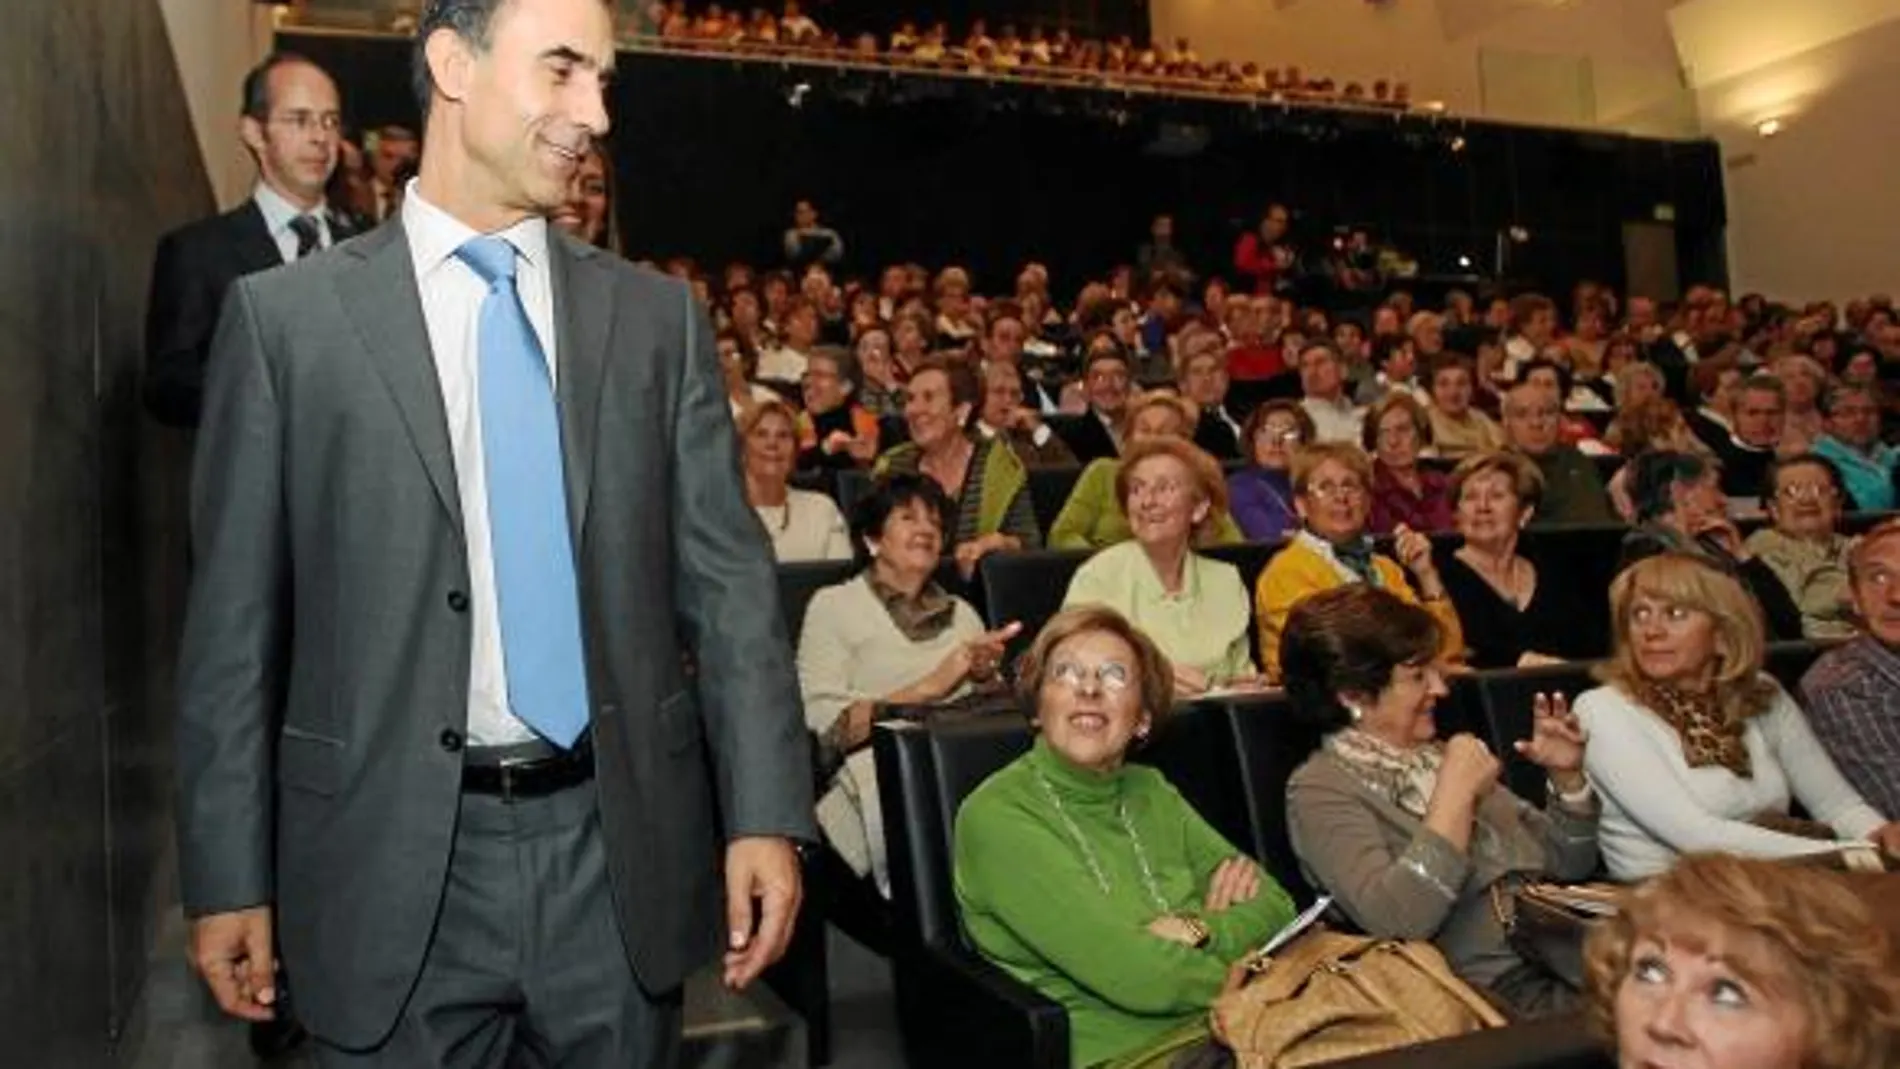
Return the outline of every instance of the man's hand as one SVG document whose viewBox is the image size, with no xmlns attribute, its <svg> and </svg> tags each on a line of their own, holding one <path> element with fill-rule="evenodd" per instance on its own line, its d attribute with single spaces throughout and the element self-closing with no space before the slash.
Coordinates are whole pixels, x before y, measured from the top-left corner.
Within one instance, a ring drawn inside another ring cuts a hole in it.
<svg viewBox="0 0 1900 1069">
<path fill-rule="evenodd" d="M 744 989 L 770 965 L 782 957 L 789 945 L 802 896 L 802 877 L 796 852 L 788 839 L 769 837 L 744 837 L 733 840 L 727 847 L 725 871 L 729 938 L 723 961 L 723 982 L 734 991 Z"/>
<path fill-rule="evenodd" d="M 193 920 L 191 930 L 191 961 L 226 1014 L 256 1022 L 273 1020 L 276 999 L 272 912 L 268 905 L 235 911 L 208 915 Z"/>
</svg>

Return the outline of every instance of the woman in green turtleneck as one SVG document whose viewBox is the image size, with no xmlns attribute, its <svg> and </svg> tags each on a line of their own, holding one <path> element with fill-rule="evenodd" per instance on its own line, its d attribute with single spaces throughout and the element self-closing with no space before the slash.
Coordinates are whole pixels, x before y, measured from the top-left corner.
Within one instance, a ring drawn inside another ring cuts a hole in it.
<svg viewBox="0 0 1900 1069">
<path fill-rule="evenodd" d="M 993 775 L 969 796 L 958 814 L 954 841 L 956 891 L 965 930 L 982 955 L 1068 1010 L 1072 1065 L 1221 1065 L 1222 1055 L 1206 1038 L 1206 1013 L 1217 995 L 1237 985 L 1244 974 L 1238 963 L 1294 916 L 1289 895 L 1199 816 L 1157 770 L 1124 764 L 1127 752 L 1171 706 L 1172 670 L 1153 642 L 1111 609 L 1093 605 L 1062 612 L 1047 625 L 1022 663 L 1019 687 L 1041 730 L 1030 752 Z"/>
</svg>

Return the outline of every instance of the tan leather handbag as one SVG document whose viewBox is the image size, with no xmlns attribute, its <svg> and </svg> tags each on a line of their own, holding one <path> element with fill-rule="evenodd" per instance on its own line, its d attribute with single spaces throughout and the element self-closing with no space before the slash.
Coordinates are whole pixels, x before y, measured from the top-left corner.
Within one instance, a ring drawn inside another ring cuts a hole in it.
<svg viewBox="0 0 1900 1069">
<path fill-rule="evenodd" d="M 1314 928 L 1261 964 L 1259 976 L 1215 1001 L 1211 1016 L 1213 1034 L 1234 1052 L 1240 1069 L 1296 1069 L 1504 1025 L 1506 1019 L 1481 995 L 1454 975 L 1442 954 L 1426 942 L 1379 939 Z"/>
</svg>

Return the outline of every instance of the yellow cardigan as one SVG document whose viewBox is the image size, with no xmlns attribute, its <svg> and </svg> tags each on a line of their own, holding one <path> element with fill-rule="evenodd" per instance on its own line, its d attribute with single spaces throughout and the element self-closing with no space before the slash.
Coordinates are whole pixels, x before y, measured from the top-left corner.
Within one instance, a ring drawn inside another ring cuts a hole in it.
<svg viewBox="0 0 1900 1069">
<path fill-rule="evenodd" d="M 1260 652 L 1266 675 L 1276 684 L 1281 682 L 1280 641 L 1290 612 L 1304 598 L 1347 583 L 1336 565 L 1297 537 L 1272 558 L 1256 583 L 1256 617 L 1260 640 Z M 1445 597 L 1430 601 L 1421 600 L 1410 584 L 1402 567 L 1384 554 L 1374 554 L 1373 561 L 1383 589 L 1428 611 L 1441 626 L 1441 656 L 1450 661 L 1462 661 L 1465 651 L 1461 626 L 1453 603 Z"/>
</svg>

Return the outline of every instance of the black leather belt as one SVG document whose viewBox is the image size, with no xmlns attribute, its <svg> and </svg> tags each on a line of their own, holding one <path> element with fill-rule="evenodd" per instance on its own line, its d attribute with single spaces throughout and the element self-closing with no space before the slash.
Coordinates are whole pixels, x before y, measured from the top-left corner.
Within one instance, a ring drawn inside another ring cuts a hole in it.
<svg viewBox="0 0 1900 1069">
<path fill-rule="evenodd" d="M 462 790 L 467 793 L 494 796 L 507 800 L 539 797 L 582 784 L 593 778 L 595 769 L 590 735 L 583 735 L 570 750 L 538 739 L 523 743 L 496 747 L 470 747 L 465 751 Z"/>
</svg>

